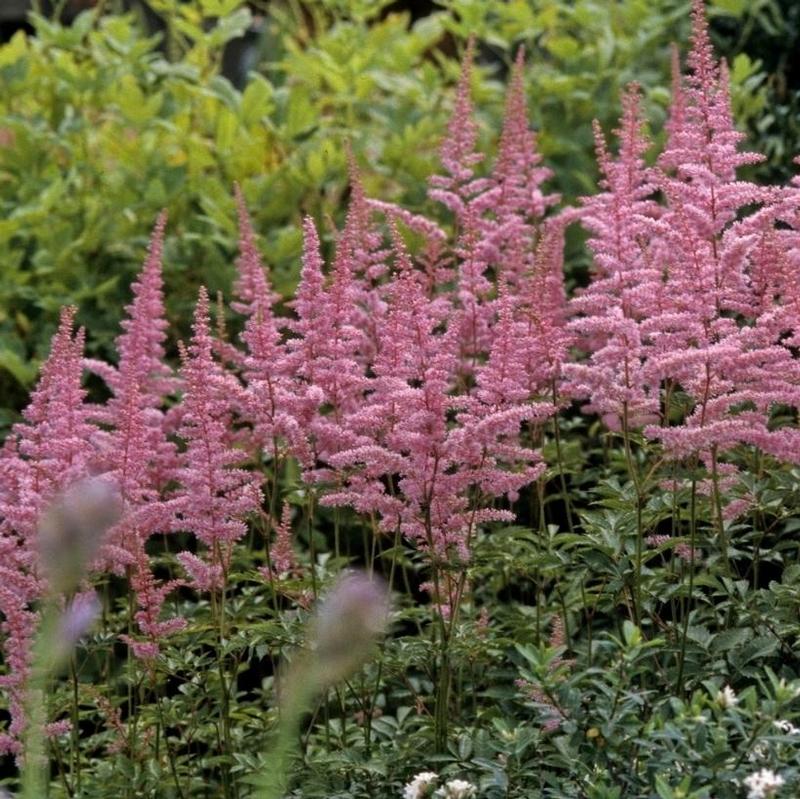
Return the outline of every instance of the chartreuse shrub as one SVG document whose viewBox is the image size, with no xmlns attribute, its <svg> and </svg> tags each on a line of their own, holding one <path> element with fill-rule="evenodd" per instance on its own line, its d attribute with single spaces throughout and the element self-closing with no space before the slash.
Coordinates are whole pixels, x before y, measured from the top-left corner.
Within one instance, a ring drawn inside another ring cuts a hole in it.
<svg viewBox="0 0 800 799">
<path fill-rule="evenodd" d="M 482 52 L 471 83 L 483 119 L 482 146 L 489 150 L 502 108 L 499 78 L 521 42 L 527 47 L 536 78 L 529 82 L 533 122 L 541 130 L 540 151 L 558 171 L 552 186 L 569 200 L 590 190 L 595 172 L 590 120 L 596 116 L 606 129 L 613 125 L 619 88 L 635 77 L 646 89 L 646 107 L 657 128 L 664 119 L 667 44 L 685 28 L 685 2 L 627 0 L 605 14 L 603 3 L 444 3 L 414 23 L 385 2 L 256 3 L 258 29 L 263 31 L 256 67 L 242 93 L 221 76 L 222 47 L 246 30 L 254 19 L 242 0 L 154 1 L 149 4 L 167 23 L 163 37 L 146 36 L 136 15 L 117 16 L 113 1 L 80 15 L 71 27 L 33 15 L 34 36 L 19 33 L 0 49 L 0 258 L 4 267 L 0 291 L 0 425 L 5 429 L 21 410 L 64 302 L 80 303 L 90 354 L 111 358 L 114 330 L 147 233 L 160 209 L 167 207 L 173 220 L 167 233 L 168 311 L 181 336 L 187 336 L 193 283 L 203 281 L 212 293 L 229 290 L 228 264 L 235 249 L 231 185 L 240 182 L 265 241 L 277 290 L 287 296 L 295 285 L 301 214 L 341 221 L 345 202 L 345 140 L 370 167 L 366 180 L 371 193 L 420 210 L 426 202 L 426 178 L 436 168 L 436 151 L 449 111 L 447 93 L 459 70 L 455 58 L 469 33 L 476 34 Z M 741 119 L 761 118 L 765 109 L 757 64 L 738 57 L 732 64 L 733 88 Z M 727 3 L 716 10 L 737 21 L 745 12 Z"/>
<path fill-rule="evenodd" d="M 674 58 L 669 111 L 659 147 L 647 138 L 641 86 L 625 88 L 613 145 L 599 122 L 593 130 L 600 176 L 597 191 L 563 210 L 529 122 L 524 48 L 515 54 L 497 144 L 485 153 L 472 105 L 477 39 L 469 38 L 425 211 L 373 195 L 351 155 L 347 211 L 326 259 L 315 218 L 303 218 L 300 281 L 290 302 L 282 303 L 261 258 L 242 189 L 234 190 L 239 238 L 230 311 L 240 335 L 213 324 L 209 290 L 198 285 L 190 334 L 176 341 L 178 364 L 168 357 L 174 337 L 165 310 L 168 212 L 159 215 L 110 357 L 87 357 L 83 312 L 66 305 L 29 403 L 0 450 L 0 597 L 5 720 L 0 742 L 11 789 L 32 797 L 439 797 L 638 797 L 724 799 L 794 796 L 800 784 L 800 684 L 797 655 L 800 360 L 800 296 L 798 290 L 800 183 L 763 186 L 744 176 L 761 156 L 744 150 L 733 120 L 729 69 L 713 55 L 702 0 L 695 0 L 689 54 Z M 591 270 L 585 289 L 565 289 L 564 239 L 570 224 L 584 229 Z M 106 387 L 90 397 L 85 373 Z M 394 625 L 376 650 L 388 614 Z"/>
</svg>

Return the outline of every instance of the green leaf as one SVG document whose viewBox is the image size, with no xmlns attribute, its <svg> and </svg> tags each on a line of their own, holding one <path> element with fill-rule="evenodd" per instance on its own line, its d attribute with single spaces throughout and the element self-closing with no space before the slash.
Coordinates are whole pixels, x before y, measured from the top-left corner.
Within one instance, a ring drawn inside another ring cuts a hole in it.
<svg viewBox="0 0 800 799">
<path fill-rule="evenodd" d="M 252 15 L 249 9 L 245 8 L 241 9 L 220 19 L 217 24 L 207 36 L 206 42 L 209 47 L 213 48 L 217 48 L 222 46 L 233 39 L 241 37 L 252 23 Z"/>
<path fill-rule="evenodd" d="M 252 127 L 258 123 L 263 117 L 271 114 L 274 108 L 273 97 L 273 88 L 267 79 L 256 73 L 249 82 L 242 96 L 241 107 L 242 118 L 246 126 Z"/>
<path fill-rule="evenodd" d="M 8 372 L 23 386 L 27 387 L 33 382 L 37 371 L 31 362 L 23 360 L 18 353 L 6 348 L 0 350 L 0 367 Z"/>
</svg>

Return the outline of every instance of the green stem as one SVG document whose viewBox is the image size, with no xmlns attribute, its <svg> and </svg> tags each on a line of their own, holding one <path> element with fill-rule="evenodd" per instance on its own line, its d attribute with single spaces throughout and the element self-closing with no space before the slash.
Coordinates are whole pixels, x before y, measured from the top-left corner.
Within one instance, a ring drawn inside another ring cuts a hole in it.
<svg viewBox="0 0 800 799">
<path fill-rule="evenodd" d="M 727 538 L 724 522 L 719 485 L 718 465 L 717 456 L 717 445 L 711 446 L 712 476 L 714 505 L 716 514 L 718 531 L 718 537 L 725 573 L 728 578 L 732 578 L 732 572 L 729 558 Z"/>
<path fill-rule="evenodd" d="M 284 695 L 284 700 L 280 713 L 276 741 L 270 750 L 266 759 L 268 765 L 257 777 L 257 784 L 252 799 L 278 799 L 283 796 L 288 782 L 287 777 L 290 759 L 297 746 L 297 742 L 302 716 L 309 707 L 314 693 L 316 681 L 309 668 L 299 668 L 287 676 L 289 682 Z"/>
<path fill-rule="evenodd" d="M 572 515 L 572 509 L 567 488 L 563 460 L 558 412 L 553 417 L 553 426 L 558 468 L 562 499 L 564 503 L 568 528 L 570 533 L 574 533 L 574 527 Z M 552 392 L 553 404 L 557 409 L 557 392 L 555 380 L 552 385 Z"/>
<path fill-rule="evenodd" d="M 79 684 L 74 656 L 70 660 L 70 667 L 72 683 L 72 704 L 71 713 L 72 719 L 71 742 L 73 766 L 75 772 L 74 783 L 76 792 L 80 795 L 81 789 L 81 764 L 79 734 Z"/>
<path fill-rule="evenodd" d="M 174 753 L 170 745 L 166 728 L 164 721 L 163 712 L 161 704 L 161 697 L 156 696 L 156 707 L 167 753 L 168 761 L 170 765 L 170 770 L 179 799 L 184 799 L 185 795 L 181 786 L 177 770 L 177 766 Z"/>
<path fill-rule="evenodd" d="M 437 672 L 434 723 L 434 738 L 435 752 L 445 753 L 448 733 L 449 709 L 449 699 L 451 679 L 451 666 L 449 654 L 449 647 L 443 642 L 439 656 Z"/>
<path fill-rule="evenodd" d="M 696 459 L 692 471 L 692 476 L 690 500 L 690 553 L 688 593 L 683 621 L 676 687 L 677 695 L 684 695 L 684 673 L 689 621 L 691 614 L 694 583 L 696 540 L 696 509 L 697 489 L 696 470 L 697 464 Z"/>
<path fill-rule="evenodd" d="M 644 535 L 642 519 L 642 490 L 639 475 L 634 463 L 630 439 L 628 406 L 626 401 L 623 405 L 623 435 L 625 456 L 630 478 L 634 485 L 636 497 L 636 526 L 635 581 L 633 603 L 634 620 L 637 626 L 641 627 L 642 611 L 642 576 L 643 554 L 643 539 Z"/>
</svg>

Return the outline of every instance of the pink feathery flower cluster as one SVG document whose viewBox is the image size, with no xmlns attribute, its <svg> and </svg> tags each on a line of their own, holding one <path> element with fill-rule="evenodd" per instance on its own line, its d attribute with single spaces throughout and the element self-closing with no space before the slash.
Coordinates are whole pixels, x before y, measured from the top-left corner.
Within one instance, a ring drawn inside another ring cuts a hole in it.
<svg viewBox="0 0 800 799">
<path fill-rule="evenodd" d="M 276 525 L 273 520 L 272 526 L 275 531 L 275 539 L 268 552 L 268 564 L 261 569 L 261 574 L 268 580 L 278 578 L 299 571 L 299 563 L 293 547 L 292 539 L 291 506 L 285 502 L 283 506 L 281 517 Z"/>
<path fill-rule="evenodd" d="M 559 200 L 557 195 L 544 193 L 541 186 L 553 173 L 541 164 L 534 133 L 530 130 L 524 84 L 524 50 L 518 51 L 507 93 L 503 127 L 497 159 L 488 177 L 475 177 L 474 168 L 484 157 L 476 151 L 477 133 L 469 91 L 474 55 L 474 41 L 470 40 L 464 60 L 453 113 L 440 153 L 445 174 L 431 177 L 430 197 L 442 203 L 454 214 L 459 230 L 453 253 L 457 261 L 456 289 L 453 304 L 458 311 L 459 367 L 466 380 L 472 377 L 476 366 L 488 353 L 493 337 L 494 303 L 498 281 L 506 282 L 514 296 L 525 292 L 536 279 L 537 266 L 535 254 L 543 233 L 545 212 Z M 560 271 L 556 279 L 562 284 Z"/>
<path fill-rule="evenodd" d="M 567 349 L 559 225 L 545 228 L 542 217 L 555 198 L 542 194 L 541 184 L 550 174 L 541 166 L 533 135 L 528 132 L 522 78 L 522 56 L 518 57 L 507 104 L 505 131 L 491 178 L 475 177 L 477 129 L 472 119 L 469 85 L 474 46 L 471 42 L 465 57 L 452 121 L 441 152 L 446 175 L 431 179 L 430 196 L 454 212 L 460 232 L 449 256 L 439 229 L 399 215 L 390 206 L 365 203 L 360 185 L 354 192 L 347 223 L 339 237 L 331 276 L 325 278 L 314 225 L 306 220 L 304 268 L 294 307 L 299 317 L 288 345 L 307 396 L 315 389 L 320 405 L 310 426 L 309 445 L 316 466 L 306 474 L 324 487 L 323 504 L 349 507 L 376 519 L 383 532 L 399 531 L 436 563 L 467 561 L 471 539 L 481 523 L 514 518 L 512 512 L 495 507 L 498 497 L 514 501 L 522 488 L 538 478 L 545 469 L 537 452 L 522 441 L 522 429 L 536 426 L 555 412 L 550 396 Z M 380 254 L 381 269 L 367 274 L 353 241 L 376 230 L 365 209 L 387 215 L 393 265 L 375 237 L 369 241 L 368 251 Z M 404 223 L 427 239 L 422 253 L 457 263 L 456 283 L 438 282 L 430 262 L 415 266 L 399 228 Z M 509 261 L 502 252 L 506 239 L 515 254 L 514 271 L 500 268 Z M 359 321 L 368 316 L 368 329 Z"/>
<path fill-rule="evenodd" d="M 648 386 L 643 373 L 647 353 L 641 325 L 659 311 L 663 300 L 662 275 L 650 252 L 650 243 L 663 209 L 652 199 L 655 187 L 653 170 L 645 165 L 644 156 L 649 143 L 644 136 L 638 86 L 632 84 L 623 97 L 623 114 L 619 130 L 620 153 L 617 161 L 611 158 L 600 127 L 595 122 L 595 137 L 603 191 L 584 200 L 581 221 L 589 233 L 588 245 L 593 257 L 594 272 L 589 286 L 570 301 L 572 313 L 577 316 L 570 325 L 579 347 L 589 355 L 585 362 L 571 364 L 566 368 L 567 392 L 573 396 L 591 398 L 586 410 L 599 414 L 611 429 L 618 429 L 623 423 L 635 427 L 656 419 L 659 409 L 658 387 Z"/>
<path fill-rule="evenodd" d="M 465 562 L 478 525 L 514 517 L 496 501 L 511 500 L 543 471 L 535 428 L 554 412 L 552 387 L 565 358 L 564 299 L 559 246 L 563 225 L 544 226 L 544 215 L 556 199 L 540 189 L 547 176 L 527 123 L 521 51 L 515 66 L 498 159 L 488 178 L 474 172 L 481 160 L 469 93 L 474 43 L 470 43 L 464 62 L 453 117 L 441 152 L 445 175 L 432 179 L 431 195 L 454 213 L 459 232 L 453 245 L 435 221 L 366 196 L 354 158 L 350 158 L 351 200 L 344 228 L 336 234 L 331 268 L 326 268 L 315 223 L 305 220 L 303 268 L 291 318 L 280 318 L 242 194 L 236 187 L 241 246 L 232 309 L 243 317 L 242 347 L 216 340 L 210 329 L 208 295 L 201 289 L 190 344 L 181 350 L 182 368 L 177 376 L 165 361 L 166 331 L 162 270 L 166 214 L 160 215 L 117 342 L 117 365 L 82 358 L 83 333 L 71 334 L 75 309 L 67 309 L 23 423 L 14 428 L 0 455 L 0 534 L 6 579 L 0 595 L 7 673 L 2 679 L 12 700 L 12 722 L 1 746 L 17 753 L 24 725 L 24 686 L 44 583 L 34 542 L 42 513 L 59 491 L 89 474 L 114 482 L 123 508 L 92 566 L 94 573 L 125 575 L 136 595 L 136 630 L 123 638 L 137 657 L 153 663 L 164 638 L 183 629 L 183 618 L 164 618 L 164 602 L 180 585 L 213 592 L 225 585 L 235 545 L 245 536 L 245 517 L 261 507 L 260 470 L 243 470 L 242 462 L 276 464 L 292 455 L 328 505 L 348 505 L 378 521 L 381 530 L 401 532 L 435 561 Z M 185 576 L 156 577 L 147 548 L 154 534 L 190 532 L 197 543 L 177 556 Z M 286 514 L 277 528 L 270 573 L 289 573 L 297 567 Z M 87 404 L 81 382 L 84 367 L 98 374 L 111 395 L 103 405 Z M 406 248 L 401 227 L 423 242 L 416 262 Z M 454 598 L 437 600 L 445 611 Z"/>
<path fill-rule="evenodd" d="M 215 591 L 223 586 L 229 570 L 233 544 L 246 534 L 246 526 L 243 517 L 261 506 L 260 475 L 234 466 L 242 461 L 242 453 L 232 447 L 231 436 L 234 409 L 232 400 L 239 392 L 239 383 L 213 358 L 213 342 L 210 330 L 208 294 L 201 287 L 195 312 L 192 338 L 188 348 L 181 348 L 183 388 L 182 415 L 178 434 L 187 444 L 177 476 L 180 485 L 172 501 L 177 518 L 175 523 L 178 529 L 191 531 L 206 550 L 204 558 L 187 551 L 177 556 L 199 591 Z"/>
<path fill-rule="evenodd" d="M 156 579 L 145 547 L 153 534 L 189 529 L 214 554 L 209 564 L 190 552 L 185 559 L 197 558 L 207 570 L 224 569 L 231 542 L 245 531 L 239 518 L 261 503 L 255 477 L 228 467 L 240 456 L 228 449 L 229 423 L 219 399 L 228 389 L 210 355 L 206 303 L 201 299 L 198 322 L 181 383 L 164 361 L 166 332 L 161 270 L 165 215 L 156 224 L 143 270 L 133 285 L 133 297 L 116 346 L 120 357 L 117 366 L 83 358 L 84 331 L 72 334 L 76 308 L 65 308 L 37 386 L 19 424 L 15 425 L 0 451 L 0 548 L 5 556 L 0 571 L 4 579 L 0 594 L 5 672 L 0 681 L 9 698 L 11 722 L 0 738 L 0 751 L 20 755 L 25 728 L 25 685 L 31 666 L 32 646 L 38 625 L 38 605 L 49 590 L 36 539 L 46 511 L 60 493 L 89 476 L 111 483 L 122 501 L 120 517 L 105 537 L 91 572 L 126 574 L 136 595 L 138 635 L 123 637 L 137 656 L 150 660 L 157 656 L 162 639 L 186 626 L 182 618 L 161 618 L 165 599 L 184 581 Z M 85 367 L 102 376 L 112 394 L 103 406 L 88 404 L 81 379 Z M 164 400 L 184 384 L 183 401 L 167 413 Z M 196 582 L 213 588 L 215 580 L 196 580 L 197 569 L 187 569 Z M 185 453 L 178 454 L 178 434 L 186 440 Z M 242 391 L 228 394 L 231 403 Z"/>
<path fill-rule="evenodd" d="M 0 685 L 7 694 L 11 720 L 7 731 L 0 736 L 0 752 L 21 755 L 21 742 L 26 726 L 26 702 L 25 687 L 32 663 L 32 647 L 38 624 L 38 601 L 48 592 L 47 581 L 39 562 L 37 532 L 43 513 L 62 491 L 93 469 L 96 454 L 91 440 L 98 429 L 92 421 L 81 383 L 84 331 L 72 332 L 76 308 L 70 307 L 62 310 L 60 325 L 53 338 L 49 357 L 42 367 L 38 384 L 23 415 L 23 421 L 15 425 L 0 451 L 0 610 L 2 614 L 2 649 L 6 673 L 0 677 Z"/>
<path fill-rule="evenodd" d="M 744 443 L 789 463 L 798 461 L 800 435 L 796 428 L 772 428 L 772 411 L 777 405 L 800 407 L 800 365 L 792 350 L 797 325 L 790 269 L 797 263 L 797 225 L 800 197 L 795 186 L 774 190 L 736 179 L 737 168 L 760 161 L 762 156 L 737 151 L 743 136 L 733 126 L 727 68 L 714 59 L 702 0 L 695 0 L 688 76 L 684 78 L 676 65 L 667 144 L 655 167 L 647 166 L 644 159 L 648 144 L 643 135 L 637 88 L 631 87 L 623 101 L 619 157 L 612 159 L 597 129 L 602 192 L 585 200 L 581 215 L 595 262 L 591 285 L 570 303 L 575 318 L 570 325 L 587 360 L 567 367 L 569 393 L 590 399 L 588 409 L 600 413 L 612 428 L 641 428 L 673 458 L 695 456 L 718 471 L 717 457 Z"/>
<path fill-rule="evenodd" d="M 164 360 L 168 324 L 165 317 L 162 269 L 166 213 L 162 212 L 156 223 L 142 271 L 132 286 L 133 298 L 121 325 L 123 331 L 116 341 L 119 361 L 116 367 L 88 360 L 86 366 L 104 378 L 112 394 L 104 406 L 95 411 L 95 416 L 106 428 L 95 436 L 103 472 L 114 479 L 119 488 L 123 504 L 121 518 L 108 535 L 96 568 L 100 571 L 124 573 L 129 577 L 138 604 L 135 619 L 144 639 L 122 636 L 137 656 L 154 658 L 158 651 L 158 643 L 163 637 L 184 627 L 186 622 L 180 618 L 159 620 L 166 597 L 180 584 L 174 580 L 160 581 L 154 577 L 146 550 L 147 541 L 155 534 L 172 530 L 174 512 L 163 492 L 176 475 L 179 454 L 171 435 L 173 423 L 163 409 L 165 398 L 177 390 L 179 382 Z"/>
</svg>

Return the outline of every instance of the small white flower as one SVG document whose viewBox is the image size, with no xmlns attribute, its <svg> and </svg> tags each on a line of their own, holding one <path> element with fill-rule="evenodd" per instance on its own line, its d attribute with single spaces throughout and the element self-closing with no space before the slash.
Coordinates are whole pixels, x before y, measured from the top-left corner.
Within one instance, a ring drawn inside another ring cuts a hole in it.
<svg viewBox="0 0 800 799">
<path fill-rule="evenodd" d="M 766 759 L 769 753 L 768 745 L 763 740 L 754 745 L 752 749 L 747 756 L 748 761 L 753 762 Z"/>
<path fill-rule="evenodd" d="M 473 799 L 476 795 L 476 786 L 465 780 L 456 779 L 447 782 L 443 788 L 436 792 L 436 796 L 442 799 Z"/>
<path fill-rule="evenodd" d="M 768 769 L 763 769 L 745 778 L 744 783 L 748 790 L 747 799 L 768 799 L 774 796 L 778 790 L 785 782 L 781 776 Z"/>
<path fill-rule="evenodd" d="M 411 781 L 404 786 L 403 795 L 403 799 L 423 799 L 428 796 L 430 788 L 434 787 L 438 781 L 438 774 L 431 772 L 421 772 L 413 777 Z"/>
<path fill-rule="evenodd" d="M 787 720 L 777 720 L 772 723 L 778 730 L 784 734 L 789 735 L 795 735 L 800 734 L 800 729 L 795 726 Z"/>
<path fill-rule="evenodd" d="M 719 705 L 724 709 L 735 707 L 738 704 L 739 700 L 732 688 L 727 684 L 722 690 L 717 693 L 716 700 Z"/>
</svg>

